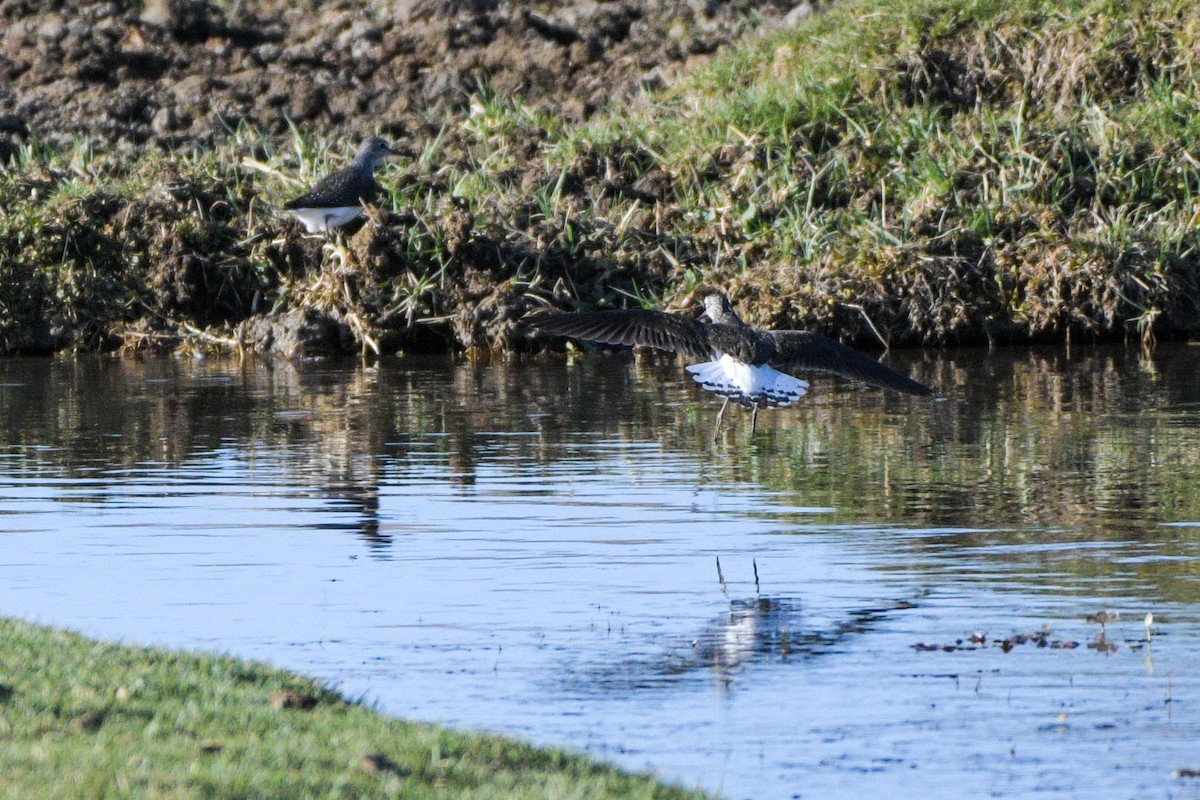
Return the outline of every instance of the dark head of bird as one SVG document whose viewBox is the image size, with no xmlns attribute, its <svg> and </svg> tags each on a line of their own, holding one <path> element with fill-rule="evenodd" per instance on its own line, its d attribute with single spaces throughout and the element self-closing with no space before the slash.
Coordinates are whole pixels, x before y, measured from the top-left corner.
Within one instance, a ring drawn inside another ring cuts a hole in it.
<svg viewBox="0 0 1200 800">
<path fill-rule="evenodd" d="M 739 325 L 744 324 L 734 309 L 728 297 L 720 293 L 714 293 L 704 296 L 704 311 L 700 318 L 706 318 L 714 324 L 731 325 Z"/>
<path fill-rule="evenodd" d="M 385 140 L 379 137 L 368 137 L 362 144 L 356 154 L 354 161 L 355 166 L 373 171 L 379 161 L 395 152 Z"/>
</svg>

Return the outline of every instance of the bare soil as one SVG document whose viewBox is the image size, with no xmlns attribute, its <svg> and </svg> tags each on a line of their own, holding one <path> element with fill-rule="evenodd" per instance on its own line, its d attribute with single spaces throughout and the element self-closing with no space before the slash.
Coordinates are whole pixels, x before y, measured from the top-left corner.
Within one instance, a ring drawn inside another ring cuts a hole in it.
<svg viewBox="0 0 1200 800">
<path fill-rule="evenodd" d="M 382 133 L 412 153 L 469 114 L 472 97 L 491 93 L 551 111 L 569 123 L 584 121 L 606 104 L 664 84 L 756 28 L 768 28 L 810 13 L 811 5 L 791 0 L 594 0 L 518 3 L 495 0 L 412 0 L 323 2 L 164 0 L 74 3 L 61 0 L 0 0 L 0 165 L 26 140 L 67 148 L 80 138 L 121 157 L 216 146 L 244 123 L 284 143 L 295 129 L 352 142 L 367 132 Z M 287 244 L 265 253 L 275 275 L 266 282 L 254 271 L 226 265 L 247 263 L 247 244 L 261 235 L 222 199 L 233 184 L 244 203 L 254 194 L 253 177 L 162 175 L 162 190 L 143 197 L 114 196 L 102 189 L 31 237 L 19 229 L 0 239 L 15 261 L 17 277 L 0 290 L 0 304 L 19 310 L 0 321 L 0 350 L 27 352 L 181 342 L 180 331 L 220 327 L 242 346 L 291 354 L 357 348 L 364 325 L 387 336 L 386 347 L 511 347 L 513 324 L 533 302 L 503 288 L 513 263 L 536 262 L 547 286 L 569 279 L 582 303 L 609 302 L 643 286 L 662 286 L 676 266 L 647 246 L 646 254 L 616 254 L 599 232 L 582 258 L 544 244 L 557 236 L 552 224 L 522 206 L 497 210 L 513 223 L 503 230 L 455 209 L 435 167 L 409 176 L 447 196 L 444 210 L 428 220 L 394 215 L 356 237 L 359 285 L 337 287 L 362 299 L 354 310 L 289 303 L 265 315 L 255 298 L 272 295 L 286 275 L 304 274 L 323 259 L 319 243 L 302 240 L 284 219 L 275 226 L 287 232 Z M 447 239 L 453 259 L 436 297 L 423 297 L 422 315 L 441 318 L 439 325 L 419 326 L 384 309 L 389 277 L 417 267 L 405 260 L 407 238 Z M 18 196 L 50 191 L 63 177 L 35 169 L 23 177 Z M 538 164 L 536 140 L 526 143 L 531 158 L 519 184 L 531 187 L 557 179 Z M 201 234 L 188 230 L 182 202 L 203 204 L 210 228 Z M 55 278 L 55 263 L 74 256 L 88 269 Z M 601 175 L 573 175 L 565 193 L 582 195 L 582 183 L 600 183 Z M 631 180 L 619 180 L 610 193 L 642 191 Z M 64 305 L 61 281 L 83 281 Z M 208 337 L 215 343 L 233 341 L 222 333 Z"/>
<path fill-rule="evenodd" d="M 212 144 L 243 121 L 271 133 L 287 133 L 289 124 L 331 135 L 376 131 L 397 137 L 450 122 L 467 110 L 470 95 L 483 91 L 519 96 L 529 105 L 550 107 L 570 120 L 583 120 L 607 102 L 668 81 L 675 71 L 706 57 L 755 26 L 776 24 L 797 5 L 793 0 L 631 0 L 513 3 L 496 0 L 427 0 L 213 3 L 202 0 L 147 0 L 143 3 L 0 0 L 0 159 L 32 129 L 43 142 L 60 143 L 81 135 L 110 147 L 130 150 Z"/>
</svg>

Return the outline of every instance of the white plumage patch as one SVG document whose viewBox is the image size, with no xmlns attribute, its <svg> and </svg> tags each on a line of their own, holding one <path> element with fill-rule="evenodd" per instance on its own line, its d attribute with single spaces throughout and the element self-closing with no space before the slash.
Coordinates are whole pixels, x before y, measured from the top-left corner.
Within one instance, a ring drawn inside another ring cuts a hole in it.
<svg viewBox="0 0 1200 800">
<path fill-rule="evenodd" d="M 303 208 L 289 209 L 288 213 L 305 224 L 308 233 L 327 232 L 356 218 L 363 212 L 363 205 L 326 208 Z"/>
<path fill-rule="evenodd" d="M 719 360 L 686 366 L 687 370 L 703 388 L 720 396 L 726 397 L 744 407 L 774 408 L 785 407 L 793 403 L 807 392 L 810 383 L 778 371 L 766 365 L 751 366 L 726 355 L 722 355 Z"/>
</svg>

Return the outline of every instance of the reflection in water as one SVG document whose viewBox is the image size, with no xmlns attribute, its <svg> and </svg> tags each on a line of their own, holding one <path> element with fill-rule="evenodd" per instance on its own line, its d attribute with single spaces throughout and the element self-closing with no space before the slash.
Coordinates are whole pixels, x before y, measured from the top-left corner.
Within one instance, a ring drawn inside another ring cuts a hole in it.
<svg viewBox="0 0 1200 800">
<path fill-rule="evenodd" d="M 669 360 L 598 354 L 567 362 L 557 358 L 386 360 L 367 370 L 354 363 L 88 359 L 0 361 L 0 537 L 4 546 L 0 609 L 113 637 L 233 651 L 314 672 L 395 712 L 564 743 L 740 797 L 979 796 L 989 793 L 1103 797 L 1151 796 L 1194 751 L 1200 624 L 1200 348 L 1017 350 L 892 355 L 894 368 L 948 393 L 936 404 L 824 381 L 798 405 L 764 418 L 753 436 L 745 418 L 731 418 L 713 443 L 711 409 Z M 1051 623 L 1057 639 L 1091 641 L 1086 615 L 1120 609 L 1106 631 L 1115 653 L 1024 645 L 920 651 L 919 642 L 1007 641 Z M 712 584 L 712 559 L 727 556 L 766 568 L 768 594 L 748 581 Z M 1156 618 L 1153 668 L 1125 643 L 1142 636 L 1146 611 Z"/>
<path fill-rule="evenodd" d="M 320 505 L 332 528 L 352 528 L 385 555 L 390 536 L 378 520 L 381 481 L 425 479 L 431 467 L 468 497 L 482 469 L 491 469 L 499 435 L 515 435 L 503 448 L 538 475 L 609 457 L 606 447 L 575 447 L 579 439 L 653 441 L 671 451 L 705 454 L 699 484 L 748 483 L 784 492 L 795 505 L 836 509 L 834 520 L 874 520 L 963 531 L 940 536 L 937 547 L 990 549 L 1031 537 L 1144 545 L 1142 565 L 1131 567 L 1173 596 L 1197 596 L 1184 559 L 1192 550 L 1190 531 L 1161 525 L 1200 520 L 1200 347 L 1164 346 L 1149 354 L 1137 348 L 1106 348 L 1070 355 L 1059 349 L 958 352 L 937 360 L 911 353 L 897 368 L 926 383 L 946 387 L 948 402 L 932 404 L 846 385 L 813 393 L 792 409 L 765 418 L 754 436 L 745 425 L 729 425 L 718 443 L 709 442 L 708 414 L 693 388 L 668 379 L 675 363 L 659 358 L 596 354 L 569 364 L 553 358 L 474 360 L 408 359 L 359 370 L 353 364 L 295 365 L 287 362 L 84 359 L 65 361 L 16 360 L 0 364 L 0 434 L 7 445 L 5 467 L 11 474 L 61 474 L 113 482 L 150 467 L 168 469 L 230 451 L 272 481 L 334 502 Z M 1094 575 L 1106 569 L 1101 559 L 1076 559 L 1069 568 Z M 989 557 L 1013 558 L 1035 571 L 1048 565 L 1027 552 Z"/>
<path fill-rule="evenodd" d="M 847 610 L 842 621 L 824 623 L 820 628 L 806 623 L 799 598 L 758 596 L 731 600 L 727 611 L 714 618 L 694 638 L 676 644 L 660 657 L 647 660 L 632 659 L 613 667 L 602 667 L 578 678 L 578 691 L 604 692 L 664 689 L 695 673 L 707 671 L 718 688 L 732 689 L 741 670 L 759 664 L 800 664 L 805 660 L 842 652 L 847 639 L 869 633 L 896 612 L 917 607 L 912 601 L 897 601 L 889 605 Z"/>
</svg>

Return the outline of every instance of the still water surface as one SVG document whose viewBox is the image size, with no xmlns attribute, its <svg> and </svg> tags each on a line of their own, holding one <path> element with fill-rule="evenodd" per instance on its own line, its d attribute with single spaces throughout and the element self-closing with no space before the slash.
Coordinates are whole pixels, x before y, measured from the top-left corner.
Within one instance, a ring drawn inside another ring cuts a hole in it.
<svg viewBox="0 0 1200 800">
<path fill-rule="evenodd" d="M 889 363 L 947 391 L 938 403 L 821 380 L 796 408 L 760 415 L 757 435 L 734 409 L 716 443 L 710 429 L 719 404 L 689 384 L 676 363 L 599 354 L 578 361 L 395 359 L 376 366 L 108 358 L 0 361 L 0 612 L 107 638 L 231 652 L 315 674 L 395 715 L 500 731 L 571 748 L 735 798 L 1198 797 L 1200 784 L 1172 773 L 1200 766 L 1200 347 L 1162 346 L 1150 356 L 1136 349 L 968 351 L 942 355 L 896 354 Z M 1107 608 L 1122 615 L 1104 630 L 1085 618 Z M 1146 646 L 1145 613 L 1154 613 L 1152 645 Z"/>
</svg>

